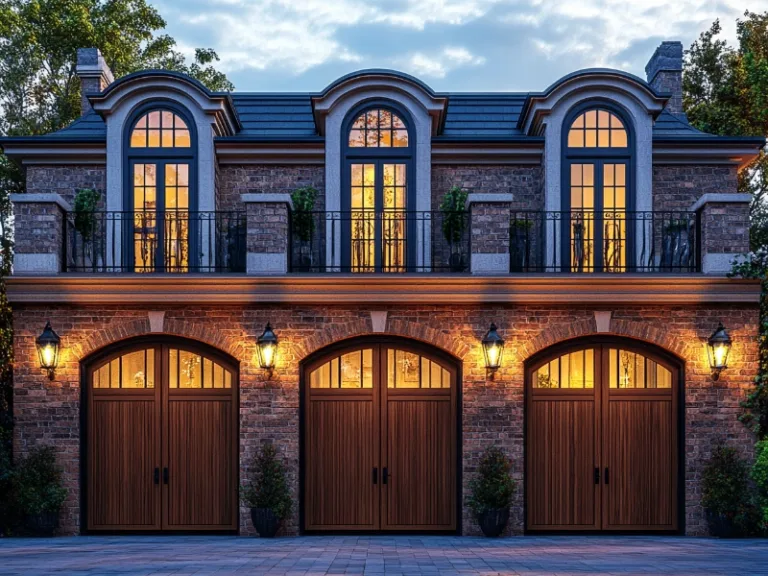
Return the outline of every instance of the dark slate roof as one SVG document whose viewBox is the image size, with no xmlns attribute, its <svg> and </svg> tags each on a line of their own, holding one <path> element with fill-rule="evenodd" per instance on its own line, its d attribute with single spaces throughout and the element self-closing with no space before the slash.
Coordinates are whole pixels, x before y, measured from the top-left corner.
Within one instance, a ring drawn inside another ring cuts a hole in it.
<svg viewBox="0 0 768 576">
<path fill-rule="evenodd" d="M 527 94 L 447 94 L 448 104 L 443 129 L 441 133 L 446 139 L 453 138 L 481 139 L 486 138 L 505 138 L 521 136 L 521 132 L 517 128 L 517 123 Z"/>
<path fill-rule="evenodd" d="M 317 133 L 309 94 L 241 94 L 233 93 L 232 98 L 233 104 L 242 125 L 240 136 L 275 137 L 286 137 L 297 136 L 302 137 L 315 136 Z"/>
<path fill-rule="evenodd" d="M 653 132 L 654 136 L 674 136 L 697 137 L 707 137 L 711 135 L 700 131 L 689 124 L 685 114 L 676 115 L 664 110 L 657 118 L 653 128 Z"/>
<path fill-rule="evenodd" d="M 68 126 L 47 136 L 49 137 L 80 138 L 106 138 L 106 125 L 102 118 L 96 113 L 92 111 L 84 116 L 76 120 Z"/>
</svg>

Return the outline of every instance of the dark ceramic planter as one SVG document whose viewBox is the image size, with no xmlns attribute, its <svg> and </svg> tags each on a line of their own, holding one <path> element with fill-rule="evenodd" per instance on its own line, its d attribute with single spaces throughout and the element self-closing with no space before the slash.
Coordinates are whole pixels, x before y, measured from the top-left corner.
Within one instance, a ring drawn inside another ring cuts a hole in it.
<svg viewBox="0 0 768 576">
<path fill-rule="evenodd" d="M 718 513 L 707 511 L 706 516 L 710 532 L 714 536 L 721 538 L 733 538 L 737 536 L 737 531 L 734 522 L 733 517 Z"/>
<path fill-rule="evenodd" d="M 30 514 L 26 515 L 24 525 L 29 536 L 48 537 L 53 536 L 58 526 L 58 511 L 56 512 L 44 512 L 37 514 Z"/>
<path fill-rule="evenodd" d="M 274 513 L 271 509 L 251 508 L 251 516 L 254 527 L 258 533 L 262 538 L 274 538 L 281 526 L 281 521 Z"/>
<path fill-rule="evenodd" d="M 495 538 L 501 535 L 506 527 L 509 519 L 509 508 L 504 508 L 502 509 L 497 509 L 489 510 L 478 515 L 477 520 L 480 527 L 484 535 L 487 537 Z"/>
</svg>

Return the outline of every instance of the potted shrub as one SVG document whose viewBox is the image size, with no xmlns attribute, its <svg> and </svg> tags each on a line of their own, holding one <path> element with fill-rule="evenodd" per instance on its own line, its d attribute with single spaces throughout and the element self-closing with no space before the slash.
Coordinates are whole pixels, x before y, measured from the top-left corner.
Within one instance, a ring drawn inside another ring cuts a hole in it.
<svg viewBox="0 0 768 576">
<path fill-rule="evenodd" d="M 531 230 L 533 226 L 533 221 L 527 218 L 519 219 L 515 217 L 510 221 L 510 272 L 520 272 L 524 271 L 528 268 L 529 262 L 531 235 Z"/>
<path fill-rule="evenodd" d="M 497 537 L 504 531 L 509 519 L 509 510 L 515 490 L 515 483 L 510 474 L 511 465 L 509 460 L 499 448 L 490 447 L 485 452 L 481 460 L 476 477 L 471 480 L 469 488 L 470 492 L 468 500 L 468 505 L 474 514 L 483 533 L 488 537 Z"/>
<path fill-rule="evenodd" d="M 757 495 L 757 502 L 760 513 L 760 517 L 761 531 L 764 535 L 768 535 L 768 439 L 757 443 L 755 449 L 755 461 L 752 467 L 751 474 L 751 478 L 755 484 Z"/>
<path fill-rule="evenodd" d="M 101 193 L 93 189 L 81 189 L 77 193 L 74 199 L 73 207 L 74 211 L 74 229 L 81 239 L 80 245 L 81 249 L 76 255 L 77 259 L 75 265 L 81 268 L 89 268 L 93 266 L 93 251 L 97 225 L 95 213 L 101 197 Z M 75 241 L 74 246 L 78 246 Z"/>
<path fill-rule="evenodd" d="M 285 469 L 278 457 L 276 449 L 273 445 L 265 445 L 256 457 L 252 467 L 253 477 L 250 483 L 242 488 L 242 499 L 246 506 L 250 507 L 252 520 L 254 527 L 261 537 L 270 538 L 274 537 L 280 528 L 282 521 L 290 515 L 293 504 L 288 486 Z"/>
<path fill-rule="evenodd" d="M 702 476 L 702 501 L 711 533 L 715 536 L 726 538 L 744 535 L 750 531 L 748 524 L 752 515 L 748 479 L 748 468 L 746 463 L 733 448 L 720 445 L 715 448 L 711 458 L 704 468 Z"/>
<path fill-rule="evenodd" d="M 315 229 L 315 224 L 313 211 L 318 192 L 313 186 L 305 186 L 294 190 L 291 195 L 293 205 L 292 214 L 292 233 L 294 241 L 298 244 L 297 256 L 294 261 L 294 265 L 298 266 L 301 271 L 310 271 L 313 265 L 312 241 Z"/>
<path fill-rule="evenodd" d="M 458 186 L 453 186 L 444 196 L 440 205 L 442 220 L 442 232 L 450 248 L 449 265 L 453 272 L 463 272 L 467 267 L 462 249 L 462 242 L 468 223 L 468 216 L 466 210 L 466 203 L 468 196 L 468 191 Z"/>
<path fill-rule="evenodd" d="M 36 447 L 26 456 L 18 459 L 12 475 L 12 494 L 13 502 L 23 521 L 26 533 L 36 536 L 52 536 L 58 526 L 59 513 L 68 493 L 62 484 L 62 471 L 56 464 L 55 448 L 48 446 Z"/>
</svg>

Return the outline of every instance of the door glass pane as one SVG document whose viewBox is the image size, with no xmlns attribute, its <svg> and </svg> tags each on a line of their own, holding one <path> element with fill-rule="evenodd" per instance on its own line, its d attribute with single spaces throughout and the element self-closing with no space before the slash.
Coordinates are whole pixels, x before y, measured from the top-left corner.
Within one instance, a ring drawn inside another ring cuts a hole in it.
<svg viewBox="0 0 768 576">
<path fill-rule="evenodd" d="M 572 271 L 581 272 L 593 271 L 595 190 L 594 172 L 595 166 L 591 164 L 572 164 L 570 168 L 570 185 L 571 209 L 569 224 L 571 267 Z"/>
<path fill-rule="evenodd" d="M 593 349 L 588 349 L 567 353 L 554 359 L 537 369 L 533 376 L 533 388 L 544 388 L 563 389 L 570 388 L 584 388 L 589 389 L 594 388 L 594 372 L 595 354 Z"/>
<path fill-rule="evenodd" d="M 604 164 L 603 169 L 603 202 L 604 206 L 602 228 L 603 226 L 603 267 L 605 272 L 620 272 L 626 270 L 626 235 L 627 231 L 626 212 L 626 166 L 622 164 Z"/>
<path fill-rule="evenodd" d="M 450 388 L 450 372 L 437 363 L 419 354 L 406 351 L 389 349 L 387 356 L 387 384 L 388 388 Z"/>
<path fill-rule="evenodd" d="M 133 192 L 134 220 L 133 224 L 134 246 L 134 264 L 136 272 L 150 272 L 154 270 L 155 257 L 158 239 L 157 230 L 157 164 L 135 164 L 133 171 Z"/>
<path fill-rule="evenodd" d="M 165 202 L 164 257 L 166 270 L 170 272 L 188 272 L 189 259 L 189 164 L 166 164 L 165 169 L 165 187 L 164 194 Z"/>
<path fill-rule="evenodd" d="M 351 239 L 351 272 L 373 272 L 375 268 L 375 227 L 376 223 L 375 208 L 375 191 L 376 177 L 375 164 L 352 164 L 351 169 L 351 213 L 350 217 Z"/>
<path fill-rule="evenodd" d="M 92 381 L 92 387 L 97 388 L 126 389 L 138 389 L 153 388 L 155 383 L 154 372 L 154 349 L 144 349 L 124 354 L 112 360 L 93 372 Z"/>
<path fill-rule="evenodd" d="M 202 356 L 193 352 L 179 349 L 171 348 L 168 355 L 169 367 L 169 387 L 173 389 L 195 389 L 232 388 L 232 375 L 228 370 L 214 360 Z"/>
<path fill-rule="evenodd" d="M 672 374 L 670 370 L 654 361 L 640 354 L 633 352 L 612 347 L 609 351 L 609 388 L 661 388 L 668 389 L 672 387 Z"/>
<path fill-rule="evenodd" d="M 373 358 L 372 349 L 363 349 L 347 353 L 332 359 L 312 371 L 309 376 L 310 388 L 327 389 L 341 389 L 350 388 L 357 389 L 373 387 Z"/>
<path fill-rule="evenodd" d="M 382 269 L 387 272 L 405 272 L 406 236 L 406 164 L 383 164 L 383 205 L 382 228 Z"/>
</svg>

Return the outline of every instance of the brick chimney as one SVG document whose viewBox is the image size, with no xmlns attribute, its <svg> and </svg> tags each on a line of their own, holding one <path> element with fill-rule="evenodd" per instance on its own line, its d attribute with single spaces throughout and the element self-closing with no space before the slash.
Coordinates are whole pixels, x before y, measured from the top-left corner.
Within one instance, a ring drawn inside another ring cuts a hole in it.
<svg viewBox="0 0 768 576">
<path fill-rule="evenodd" d="M 665 108 L 672 114 L 683 114 L 682 97 L 683 46 L 681 42 L 675 41 L 664 41 L 655 51 L 645 68 L 648 83 L 658 92 L 670 93 L 672 95 Z"/>
<path fill-rule="evenodd" d="M 77 57 L 76 74 L 80 78 L 81 86 L 81 115 L 84 116 L 92 110 L 90 103 L 87 98 L 88 94 L 98 93 L 104 90 L 114 79 L 112 72 L 106 63 L 98 48 L 82 48 L 77 50 Z"/>
</svg>

